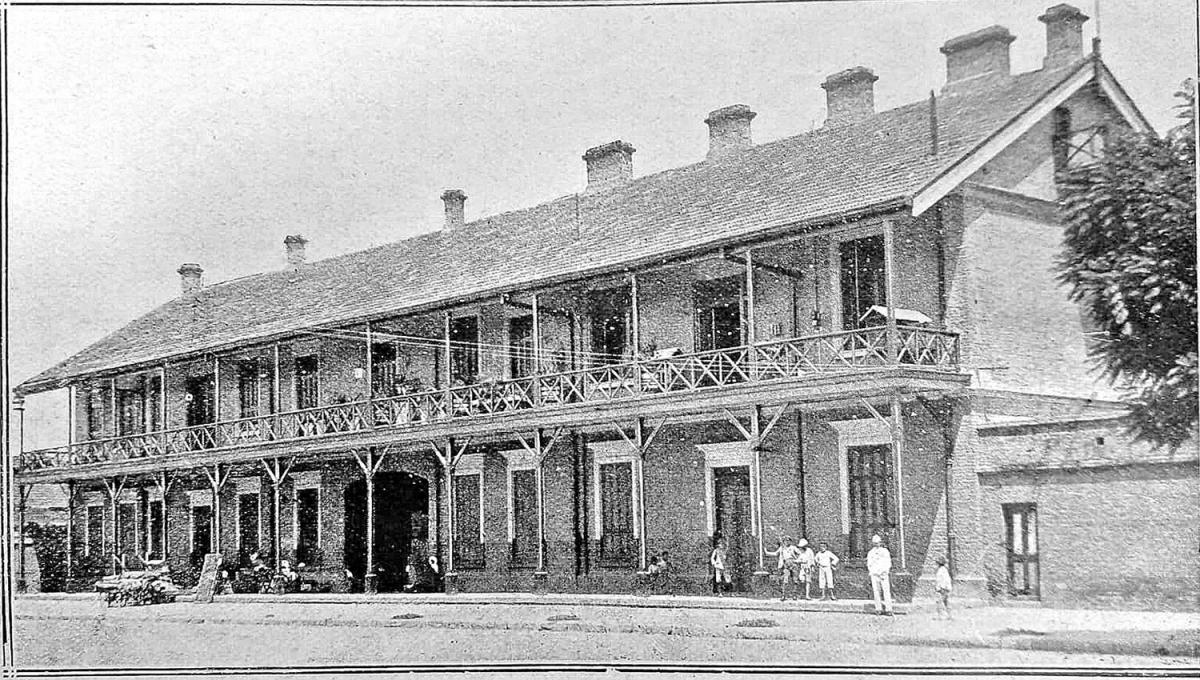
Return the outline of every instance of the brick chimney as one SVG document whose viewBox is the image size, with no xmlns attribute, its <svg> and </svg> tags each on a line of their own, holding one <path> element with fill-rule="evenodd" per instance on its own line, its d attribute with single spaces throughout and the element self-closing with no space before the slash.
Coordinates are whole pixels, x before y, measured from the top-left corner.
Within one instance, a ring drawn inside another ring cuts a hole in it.
<svg viewBox="0 0 1200 680">
<path fill-rule="evenodd" d="M 757 114 L 744 104 L 736 104 L 712 111 L 704 121 L 708 125 L 710 142 L 707 156 L 709 160 L 722 157 L 734 152 L 749 148 L 752 144 L 751 135 L 751 122 Z"/>
<path fill-rule="evenodd" d="M 587 191 L 602 190 L 623 183 L 632 177 L 632 155 L 636 150 L 631 144 L 617 140 L 587 150 L 582 158 L 586 161 L 587 175 Z"/>
<path fill-rule="evenodd" d="M 826 126 L 855 122 L 875 114 L 873 84 L 879 79 L 869 68 L 857 66 L 828 76 L 821 86 L 826 91 L 827 109 Z"/>
<path fill-rule="evenodd" d="M 293 269 L 298 269 L 305 263 L 306 257 L 306 253 L 305 246 L 308 241 L 302 236 L 298 235 L 289 235 L 285 237 L 284 242 L 285 247 L 287 264 Z"/>
<path fill-rule="evenodd" d="M 446 189 L 441 196 L 444 203 L 445 220 L 444 229 L 448 231 L 462 227 L 465 223 L 465 202 L 467 198 L 465 192 L 459 189 Z"/>
<path fill-rule="evenodd" d="M 1046 53 L 1044 59 L 1044 68 L 1052 68 L 1073 63 L 1082 57 L 1083 45 L 1082 26 L 1090 18 L 1071 4 L 1062 3 L 1049 8 L 1038 19 L 1046 25 Z"/>
<path fill-rule="evenodd" d="M 1011 75 L 1010 56 L 1010 45 L 1016 39 L 1007 28 L 1000 26 L 993 26 L 951 39 L 942 46 L 941 51 L 946 56 L 947 74 L 947 86 L 986 76 L 1003 77 Z"/>
<path fill-rule="evenodd" d="M 198 294 L 201 290 L 203 286 L 202 279 L 203 269 L 199 264 L 191 263 L 183 263 L 177 271 L 181 278 L 181 290 L 184 297 L 192 296 Z"/>
</svg>

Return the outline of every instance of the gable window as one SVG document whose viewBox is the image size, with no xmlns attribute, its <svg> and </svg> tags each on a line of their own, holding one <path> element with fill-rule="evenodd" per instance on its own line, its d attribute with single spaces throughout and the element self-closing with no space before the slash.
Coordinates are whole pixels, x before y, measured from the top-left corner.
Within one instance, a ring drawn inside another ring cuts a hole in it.
<svg viewBox="0 0 1200 680">
<path fill-rule="evenodd" d="M 844 241 L 840 245 L 840 285 L 843 328 L 847 330 L 864 327 L 863 316 L 875 305 L 883 306 L 887 304 L 884 249 L 884 238 L 882 234 Z"/>
<path fill-rule="evenodd" d="M 627 285 L 615 288 L 592 292 L 590 298 L 591 320 L 591 341 L 594 364 L 611 364 L 621 362 L 628 353 L 631 342 L 630 334 L 631 326 L 631 300 L 630 289 Z"/>
<path fill-rule="evenodd" d="M 296 406 L 297 410 L 302 410 L 316 408 L 319 403 L 319 363 L 317 355 L 308 355 L 295 358 L 295 376 Z"/>
<path fill-rule="evenodd" d="M 248 418 L 260 415 L 259 405 L 260 401 L 260 387 L 259 364 L 258 359 L 240 360 L 237 365 L 238 376 L 239 412 L 241 418 Z"/>
<path fill-rule="evenodd" d="M 455 532 L 454 536 L 455 564 L 456 568 L 473 569 L 484 568 L 485 556 L 482 540 L 482 508 L 481 503 L 482 475 L 480 471 L 469 474 L 461 474 L 455 473 L 454 480 L 454 492 Z"/>
<path fill-rule="evenodd" d="M 743 279 L 739 276 L 731 276 L 726 278 L 696 282 L 693 287 L 696 321 L 696 351 L 702 351 L 724 349 L 741 346 L 743 338 Z"/>
<path fill-rule="evenodd" d="M 850 556 L 857 558 L 865 556 L 871 545 L 871 537 L 877 533 L 886 538 L 896 527 L 893 495 L 894 477 L 890 444 L 850 446 L 846 451 L 847 458 L 849 521 L 849 540 Z"/>
<path fill-rule="evenodd" d="M 509 319 L 509 329 L 510 372 L 511 378 L 520 378 L 532 375 L 534 366 L 533 357 L 533 315 L 526 315 Z"/>
<path fill-rule="evenodd" d="M 473 384 L 477 381 L 479 372 L 479 330 L 478 317 L 473 315 L 452 319 L 450 326 L 451 353 L 450 378 L 451 383 Z"/>
</svg>

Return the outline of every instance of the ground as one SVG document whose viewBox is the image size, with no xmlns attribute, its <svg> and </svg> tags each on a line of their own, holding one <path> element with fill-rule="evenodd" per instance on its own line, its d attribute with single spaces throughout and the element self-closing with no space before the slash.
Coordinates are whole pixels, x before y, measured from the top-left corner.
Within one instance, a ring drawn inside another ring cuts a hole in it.
<svg viewBox="0 0 1200 680">
<path fill-rule="evenodd" d="M 724 602 L 713 608 L 692 600 L 625 599 L 612 602 L 574 598 L 507 597 L 504 601 L 453 601 L 445 597 L 393 598 L 353 603 L 222 598 L 211 605 L 186 602 L 148 607 L 108 608 L 91 596 L 60 599 L 25 597 L 16 602 L 15 651 L 19 668 L 318 666 L 456 664 L 488 662 L 606 662 L 634 672 L 648 664 L 710 664 L 725 668 L 761 664 L 801 668 L 832 665 L 874 666 L 887 672 L 901 666 L 1020 667 L 1123 669 L 1152 667 L 1182 671 L 1196 668 L 1200 618 L 1192 615 L 1082 613 L 1070 615 L 1042 610 L 965 610 L 952 622 L 935 620 L 929 611 L 917 610 L 890 618 L 867 615 L 856 604 L 825 611 L 801 611 L 793 604 Z M 1122 640 L 1131 654 L 1100 654 Z M 1156 636 L 1151 646 L 1127 644 L 1146 634 Z"/>
</svg>

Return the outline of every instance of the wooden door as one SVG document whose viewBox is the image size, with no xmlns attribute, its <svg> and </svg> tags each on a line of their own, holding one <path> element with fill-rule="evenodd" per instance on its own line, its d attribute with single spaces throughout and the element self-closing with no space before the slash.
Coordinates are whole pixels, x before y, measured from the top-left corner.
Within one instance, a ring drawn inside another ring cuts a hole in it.
<svg viewBox="0 0 1200 680">
<path fill-rule="evenodd" d="M 752 532 L 752 517 L 750 495 L 749 466 L 714 468 L 714 513 L 716 538 L 724 539 L 727 547 L 727 565 L 731 572 L 733 590 L 748 590 L 752 573 L 754 539 Z"/>
<path fill-rule="evenodd" d="M 1008 587 L 1009 595 L 1040 598 L 1040 569 L 1038 551 L 1037 516 L 1036 505 L 1029 503 L 1004 505 L 1006 531 L 1006 542 Z"/>
</svg>

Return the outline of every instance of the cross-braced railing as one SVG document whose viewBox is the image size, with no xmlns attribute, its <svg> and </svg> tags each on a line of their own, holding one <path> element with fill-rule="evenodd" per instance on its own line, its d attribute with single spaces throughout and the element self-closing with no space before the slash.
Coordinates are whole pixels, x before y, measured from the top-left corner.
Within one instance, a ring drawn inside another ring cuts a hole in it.
<svg viewBox="0 0 1200 680">
<path fill-rule="evenodd" d="M 203 450 L 243 447 L 281 441 L 349 434 L 386 428 L 410 428 L 460 418 L 500 417 L 510 412 L 557 408 L 575 404 L 615 402 L 666 393 L 698 392 L 757 382 L 795 380 L 822 374 L 859 371 L 896 365 L 956 368 L 959 360 L 957 333 L 898 325 L 893 342 L 887 327 L 872 327 L 659 358 L 642 358 L 571 371 L 529 376 L 332 405 L 162 431 L 81 442 L 64 447 L 23 452 L 19 461 L 23 471 L 182 454 Z"/>
</svg>

